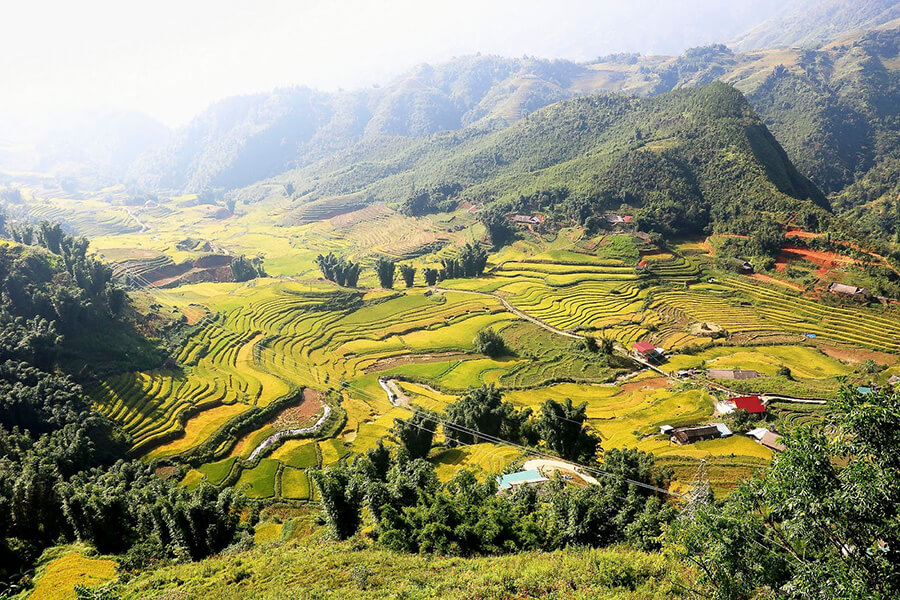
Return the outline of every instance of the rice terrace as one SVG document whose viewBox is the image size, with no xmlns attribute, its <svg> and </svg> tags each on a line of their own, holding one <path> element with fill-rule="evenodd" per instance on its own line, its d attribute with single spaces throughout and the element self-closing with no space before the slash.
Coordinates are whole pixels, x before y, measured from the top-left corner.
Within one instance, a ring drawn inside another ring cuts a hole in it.
<svg viewBox="0 0 900 600">
<path fill-rule="evenodd" d="M 900 371 L 894 353 L 900 351 L 900 322 L 895 305 L 822 304 L 815 291 L 798 293 L 731 272 L 695 242 L 651 242 L 636 229 L 620 227 L 592 234 L 579 227 L 546 223 L 540 231 L 520 228 L 515 242 L 490 255 L 481 276 L 446 278 L 429 287 L 420 275 L 471 242 L 488 248 L 484 225 L 467 209 L 422 217 L 408 217 L 382 205 L 333 207 L 286 225 L 277 191 L 265 202 L 223 219 L 213 219 L 176 197 L 133 211 L 147 229 L 118 231 L 92 239 L 99 253 L 110 258 L 152 313 L 190 324 L 182 344 L 161 369 L 110 375 L 89 388 L 98 410 L 131 434 L 133 455 L 148 461 L 187 462 L 186 484 L 237 485 L 253 498 L 309 501 L 312 492 L 304 469 L 324 467 L 370 450 L 416 407 L 439 412 L 470 386 L 496 385 L 515 406 L 538 408 L 546 399 L 587 403 L 587 424 L 610 447 L 632 447 L 652 452 L 675 469 L 674 490 L 688 489 L 701 462 L 708 464 L 714 489 L 724 491 L 771 459 L 772 450 L 741 434 L 686 445 L 673 444 L 660 426 L 686 427 L 724 420 L 716 411 L 716 402 L 740 394 L 780 394 L 771 411 L 779 426 L 790 427 L 796 413 L 817 415 L 788 399 L 832 399 L 842 381 L 861 386 L 881 384 Z M 163 288 L 141 276 L 141 264 L 201 258 L 208 249 L 185 250 L 184 239 L 214 239 L 221 254 L 258 256 L 268 275 L 246 282 L 207 282 Z M 382 289 L 372 268 L 363 269 L 358 287 L 341 286 L 322 278 L 314 258 L 326 250 L 370 266 L 381 255 L 415 267 L 414 285 Z M 498 442 L 435 452 L 431 458 L 449 478 L 448 464 L 464 465 L 490 475 L 526 460 L 529 454 Z M 702 368 L 723 366 L 757 370 L 758 379 L 729 383 L 708 378 Z M 503 354 L 491 357 L 475 349 L 475 338 L 483 330 L 497 331 L 506 345 Z M 332 412 L 312 434 L 283 437 L 256 453 L 263 440 L 280 431 L 315 423 L 327 406 Z M 661 349 L 666 361 L 648 366 L 632 348 L 640 340 Z M 865 349 L 884 353 L 885 369 L 874 375 L 862 368 Z M 584 338 L 609 340 L 609 354 L 586 351 Z M 281 416 L 292 411 L 299 415 L 290 427 Z M 397 393 L 387 392 L 381 381 L 390 381 Z M 834 349 L 844 349 L 844 360 L 833 358 Z M 66 222 L 78 232 L 77 219 Z"/>
</svg>

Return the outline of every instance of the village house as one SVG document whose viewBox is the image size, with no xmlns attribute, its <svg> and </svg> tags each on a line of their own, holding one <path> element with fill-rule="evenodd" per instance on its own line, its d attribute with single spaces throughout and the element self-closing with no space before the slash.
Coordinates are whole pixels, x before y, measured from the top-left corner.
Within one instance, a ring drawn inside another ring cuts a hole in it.
<svg viewBox="0 0 900 600">
<path fill-rule="evenodd" d="M 671 441 L 677 444 L 682 445 L 721 438 L 730 436 L 732 433 L 728 427 L 723 424 L 711 424 L 709 425 L 693 427 L 684 427 L 675 429 L 671 438 Z"/>
<path fill-rule="evenodd" d="M 648 342 L 637 342 L 632 347 L 635 356 L 648 362 L 655 364 L 661 363 L 664 359 L 664 349 L 657 347 L 653 344 Z"/>
<path fill-rule="evenodd" d="M 752 438 L 757 440 L 760 444 L 774 451 L 782 451 L 786 448 L 781 442 L 782 436 L 773 432 L 766 428 L 757 428 L 747 432 L 747 435 Z"/>
<path fill-rule="evenodd" d="M 746 274 L 750 274 L 754 272 L 753 266 L 746 260 L 739 258 L 732 258 L 728 261 L 735 266 L 740 273 Z"/>
<path fill-rule="evenodd" d="M 761 376 L 759 372 L 752 370 L 743 370 L 738 368 L 736 369 L 709 369 L 706 374 L 711 378 L 719 379 L 744 380 L 757 378 Z"/>
<path fill-rule="evenodd" d="M 542 223 L 542 217 L 535 215 L 514 215 L 511 219 L 514 223 L 528 225 L 537 225 Z"/>
<path fill-rule="evenodd" d="M 604 217 L 606 222 L 613 225 L 626 224 L 631 224 L 633 221 L 633 215 L 621 215 L 609 214 Z"/>
<path fill-rule="evenodd" d="M 759 396 L 753 395 L 751 396 L 742 396 L 732 398 L 718 402 L 716 406 L 717 410 L 720 414 L 729 414 L 737 410 L 744 410 L 749 413 L 754 414 L 762 414 L 767 411 Z"/>
<path fill-rule="evenodd" d="M 835 282 L 829 286 L 828 291 L 839 296 L 864 301 L 868 301 L 872 296 L 870 292 L 865 288 L 843 284 Z"/>
</svg>

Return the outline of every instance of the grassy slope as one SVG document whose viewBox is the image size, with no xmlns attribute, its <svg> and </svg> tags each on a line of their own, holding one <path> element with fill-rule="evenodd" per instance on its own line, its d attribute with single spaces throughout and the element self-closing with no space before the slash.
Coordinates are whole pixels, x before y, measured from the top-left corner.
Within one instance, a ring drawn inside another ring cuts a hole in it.
<svg viewBox="0 0 900 600">
<path fill-rule="evenodd" d="M 250 551 L 142 574 L 125 585 L 125 598 L 178 598 L 184 600 L 207 598 L 270 600 L 294 598 L 325 599 L 434 599 L 451 600 L 524 598 L 645 600 L 681 597 L 672 580 L 681 574 L 669 570 L 663 557 L 623 549 L 589 550 L 576 549 L 549 553 L 524 553 L 508 556 L 465 559 L 402 554 L 366 547 L 352 542 L 334 543 L 313 538 L 306 541 L 261 546 Z"/>
</svg>

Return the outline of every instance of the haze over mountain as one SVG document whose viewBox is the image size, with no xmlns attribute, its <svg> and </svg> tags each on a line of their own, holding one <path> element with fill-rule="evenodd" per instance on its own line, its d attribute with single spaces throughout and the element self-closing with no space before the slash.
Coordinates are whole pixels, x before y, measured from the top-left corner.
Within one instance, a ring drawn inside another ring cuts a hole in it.
<svg viewBox="0 0 900 600">
<path fill-rule="evenodd" d="M 770 50 L 736 54 L 722 45 L 691 49 L 679 57 L 614 55 L 583 64 L 563 60 L 513 59 L 490 56 L 469 56 L 436 66 L 422 65 L 380 88 L 341 93 L 323 93 L 300 87 L 219 102 L 175 135 L 167 149 L 142 159 L 131 174 L 143 186 L 194 190 L 240 187 L 293 168 L 307 166 L 332 155 L 329 169 L 349 167 L 364 153 L 380 147 L 386 152 L 440 132 L 472 128 L 479 131 L 505 128 L 542 107 L 566 98 L 601 92 L 617 92 L 643 97 L 720 80 L 742 91 L 803 174 L 829 194 L 836 194 L 897 153 L 897 125 L 900 88 L 897 83 L 900 29 L 889 26 L 879 31 L 855 34 L 813 50 Z"/>
<path fill-rule="evenodd" d="M 900 18 L 900 4 L 895 0 L 857 0 L 850 2 L 839 0 L 793 0 L 786 3 L 781 11 L 732 40 L 728 45 L 734 49 L 743 51 L 782 47 L 816 47 L 846 32 L 877 27 L 896 19 Z"/>
</svg>

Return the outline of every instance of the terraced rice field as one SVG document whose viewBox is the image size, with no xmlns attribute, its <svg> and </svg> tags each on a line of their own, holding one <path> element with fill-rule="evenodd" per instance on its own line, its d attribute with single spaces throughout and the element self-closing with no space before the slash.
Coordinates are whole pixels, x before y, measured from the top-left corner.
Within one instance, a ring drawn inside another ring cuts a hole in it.
<svg viewBox="0 0 900 600">
<path fill-rule="evenodd" d="M 689 290 L 662 291 L 655 294 L 653 308 L 667 306 L 684 314 L 694 321 L 711 321 L 723 327 L 730 333 L 761 332 L 786 332 L 798 334 L 814 334 L 819 337 L 881 350 L 900 351 L 900 321 L 896 314 L 878 309 L 827 306 L 810 299 L 785 291 L 767 287 L 744 278 L 726 277 L 720 283 L 691 286 Z"/>
<path fill-rule="evenodd" d="M 75 586 L 96 587 L 110 581 L 116 577 L 116 561 L 85 556 L 82 548 L 72 547 L 68 552 L 66 546 L 56 549 L 64 552 L 62 555 L 40 566 L 35 577 L 34 588 L 27 598 L 38 600 L 76 600 Z"/>
<path fill-rule="evenodd" d="M 209 314 L 176 358 L 179 368 L 111 377 L 93 390 L 99 408 L 133 435 L 136 453 L 151 458 L 177 456 L 252 407 L 263 407 L 303 385 L 332 394 L 346 418 L 333 440 L 286 440 L 257 463 L 245 463 L 251 451 L 275 430 L 272 422 L 263 424 L 190 474 L 189 481 L 236 482 L 256 498 L 306 499 L 311 494 L 304 469 L 329 465 L 372 447 L 408 409 L 392 405 L 377 380 L 382 376 L 407 378 L 400 386 L 414 404 L 440 411 L 470 384 L 497 383 L 517 406 L 537 408 L 547 398 L 588 401 L 590 424 L 602 435 L 604 447 L 636 447 L 659 454 L 685 476 L 704 457 L 717 460 L 714 485 L 727 486 L 767 461 L 771 453 L 751 440 L 738 437 L 675 447 L 657 433 L 658 425 L 706 423 L 712 416 L 713 396 L 699 389 L 675 388 L 649 380 L 601 386 L 622 372 L 579 355 L 573 341 L 522 319 L 517 310 L 555 329 L 613 338 L 623 345 L 645 339 L 669 349 L 711 344 L 711 339 L 689 333 L 691 324 L 713 322 L 741 340 L 784 338 L 804 333 L 886 351 L 900 351 L 900 320 L 892 313 L 860 308 L 834 308 L 742 278 L 711 273 L 701 257 L 665 253 L 621 235 L 586 239 L 583 231 L 571 227 L 545 237 L 529 235 L 491 256 L 485 277 L 442 281 L 445 291 L 426 296 L 421 286 L 401 293 L 373 289 L 350 295 L 317 278 L 314 256 L 329 251 L 363 261 L 362 286 L 377 286 L 370 262 L 376 253 L 413 262 L 421 270 L 457 253 L 459 244 L 479 237 L 484 229 L 465 211 L 419 218 L 404 217 L 385 205 L 362 207 L 354 197 L 306 204 L 275 228 L 275 221 L 292 209 L 287 202 L 249 207 L 246 214 L 218 221 L 173 200 L 165 206 L 185 218 L 179 224 L 166 212 L 146 213 L 154 234 L 109 235 L 100 242 L 106 252 L 129 246 L 148 253 L 144 261 L 185 258 L 173 247 L 185 237 L 213 240 L 235 252 L 263 255 L 269 273 L 298 276 L 298 280 L 266 279 L 244 284 L 200 284 L 169 290 L 159 302 Z M 787 346 L 728 355 L 716 347 L 692 356 L 672 358 L 668 369 L 698 361 L 756 369 L 771 376 L 783 362 L 800 378 L 825 382 L 848 370 L 842 365 L 808 354 L 814 350 Z M 504 447 L 480 445 L 441 453 L 436 458 L 442 478 L 464 465 L 491 472 L 517 458 Z M 474 336 L 487 327 L 500 332 L 513 353 L 493 360 L 474 353 Z M 646 268 L 635 269 L 639 251 L 647 261 Z M 136 262 L 128 268 L 150 268 Z"/>
</svg>

